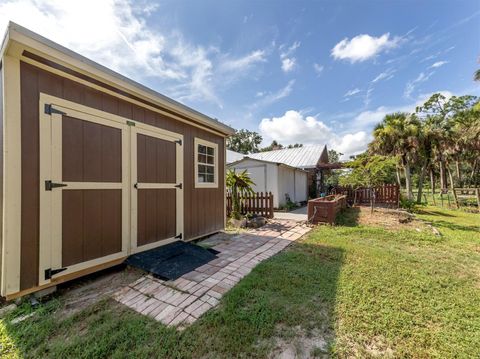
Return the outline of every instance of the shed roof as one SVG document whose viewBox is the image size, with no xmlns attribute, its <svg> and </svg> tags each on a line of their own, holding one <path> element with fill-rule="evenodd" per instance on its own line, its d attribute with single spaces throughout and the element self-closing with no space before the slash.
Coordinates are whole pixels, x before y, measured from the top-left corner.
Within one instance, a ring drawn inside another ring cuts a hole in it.
<svg viewBox="0 0 480 359">
<path fill-rule="evenodd" d="M 237 152 L 230 150 L 227 149 L 226 152 L 226 162 L 227 164 L 235 162 L 240 160 L 249 155 L 246 155 L 242 153 Z"/>
<path fill-rule="evenodd" d="M 234 133 L 234 129 L 218 120 L 201 113 L 164 95 L 118 73 L 83 56 L 32 31 L 15 23 L 10 21 L 8 26 L 0 48 L 0 57 L 9 50 L 10 45 L 15 44 L 22 45 L 14 49 L 15 51 L 27 49 L 29 52 L 34 51 L 47 59 L 56 61 L 64 65 L 68 60 L 68 65 L 75 69 L 101 79 L 107 83 L 113 83 L 123 90 L 134 95 L 147 99 L 164 107 L 188 117 L 199 123 L 216 130 L 225 135 L 230 135 Z M 18 56 L 22 56 L 21 52 Z"/>
<path fill-rule="evenodd" d="M 315 168 L 318 163 L 328 162 L 328 157 L 326 145 L 306 145 L 304 146 L 295 148 L 285 149 L 249 154 L 248 157 L 255 159 L 286 164 L 292 167 L 303 168 L 301 169 Z"/>
</svg>

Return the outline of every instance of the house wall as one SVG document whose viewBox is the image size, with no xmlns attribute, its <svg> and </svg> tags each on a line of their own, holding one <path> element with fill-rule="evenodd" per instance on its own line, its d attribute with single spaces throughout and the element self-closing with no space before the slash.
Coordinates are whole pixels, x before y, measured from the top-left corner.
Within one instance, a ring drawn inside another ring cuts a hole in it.
<svg viewBox="0 0 480 359">
<path fill-rule="evenodd" d="M 279 190 L 279 206 L 282 206 L 286 204 L 286 194 L 290 195 L 289 196 L 291 201 L 295 202 L 295 170 L 291 168 L 283 166 L 279 166 L 278 170 Z"/>
<path fill-rule="evenodd" d="M 308 173 L 307 173 L 303 171 L 296 170 L 295 173 L 295 201 L 298 202 L 303 202 L 308 200 L 308 187 L 307 183 L 308 179 Z"/>
<path fill-rule="evenodd" d="M 291 201 L 296 202 L 301 202 L 307 200 L 307 173 L 296 169 L 284 166 L 278 166 L 279 197 L 279 206 L 282 206 L 286 204 L 286 198 L 285 194 L 289 195 Z"/>
<path fill-rule="evenodd" d="M 252 180 L 255 184 L 252 189 L 256 192 L 272 192 L 274 199 L 274 207 L 278 207 L 279 200 L 278 191 L 278 166 L 276 164 L 246 159 L 238 163 L 228 166 L 230 169 L 234 169 L 237 171 L 247 170 Z"/>
<path fill-rule="evenodd" d="M 44 93 L 127 118 L 184 135 L 184 233 L 185 239 L 190 239 L 220 230 L 224 227 L 224 166 L 225 160 L 224 137 L 203 129 L 174 119 L 165 114 L 154 111 L 138 104 L 127 101 L 115 96 L 71 79 L 63 77 L 25 62 L 20 62 L 21 97 L 21 224 L 20 291 L 37 286 L 39 261 L 39 133 L 39 94 Z M 218 188 L 194 188 L 194 140 L 195 136 L 216 143 L 218 147 Z"/>
</svg>

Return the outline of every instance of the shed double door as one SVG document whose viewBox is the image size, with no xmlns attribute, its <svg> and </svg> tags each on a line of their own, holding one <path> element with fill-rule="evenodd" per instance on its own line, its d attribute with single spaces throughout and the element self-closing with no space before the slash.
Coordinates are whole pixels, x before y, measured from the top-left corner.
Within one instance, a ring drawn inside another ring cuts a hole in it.
<svg viewBox="0 0 480 359">
<path fill-rule="evenodd" d="M 39 257 L 39 285 L 46 284 L 57 278 L 104 265 L 127 256 L 131 253 L 152 248 L 174 240 L 182 231 L 182 211 L 183 193 L 180 185 L 183 179 L 181 136 L 72 103 L 58 100 L 61 104 L 40 103 L 40 234 Z"/>
</svg>

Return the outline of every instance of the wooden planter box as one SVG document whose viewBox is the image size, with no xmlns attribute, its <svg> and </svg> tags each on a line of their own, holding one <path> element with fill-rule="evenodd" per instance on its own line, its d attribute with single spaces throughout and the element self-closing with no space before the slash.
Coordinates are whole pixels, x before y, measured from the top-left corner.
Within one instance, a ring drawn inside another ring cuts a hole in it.
<svg viewBox="0 0 480 359">
<path fill-rule="evenodd" d="M 336 216 L 338 212 L 345 208 L 347 203 L 345 195 L 330 195 L 325 197 L 313 199 L 308 201 L 308 221 L 313 224 L 323 223 L 334 224 Z"/>
</svg>

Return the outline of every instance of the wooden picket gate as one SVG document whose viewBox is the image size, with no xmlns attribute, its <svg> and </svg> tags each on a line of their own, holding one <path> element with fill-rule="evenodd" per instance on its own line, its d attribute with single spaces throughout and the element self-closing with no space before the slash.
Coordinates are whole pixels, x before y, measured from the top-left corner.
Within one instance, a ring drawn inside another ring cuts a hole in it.
<svg viewBox="0 0 480 359">
<path fill-rule="evenodd" d="M 240 197 L 240 206 L 242 214 L 257 214 L 267 218 L 273 218 L 274 214 L 273 207 L 273 194 L 270 192 L 266 193 L 262 192 L 258 192 Z M 227 216 L 230 216 L 232 209 L 232 200 L 231 193 L 227 191 L 226 204 Z"/>
<path fill-rule="evenodd" d="M 398 206 L 400 193 L 399 186 L 396 184 L 385 184 L 383 185 L 372 188 L 357 188 L 357 189 L 350 187 L 336 187 L 329 192 L 332 194 L 342 194 L 347 196 L 347 202 L 352 205 L 355 200 L 357 204 L 369 204 L 372 196 L 372 191 L 375 191 L 375 204 L 386 204 L 394 206 Z"/>
</svg>

